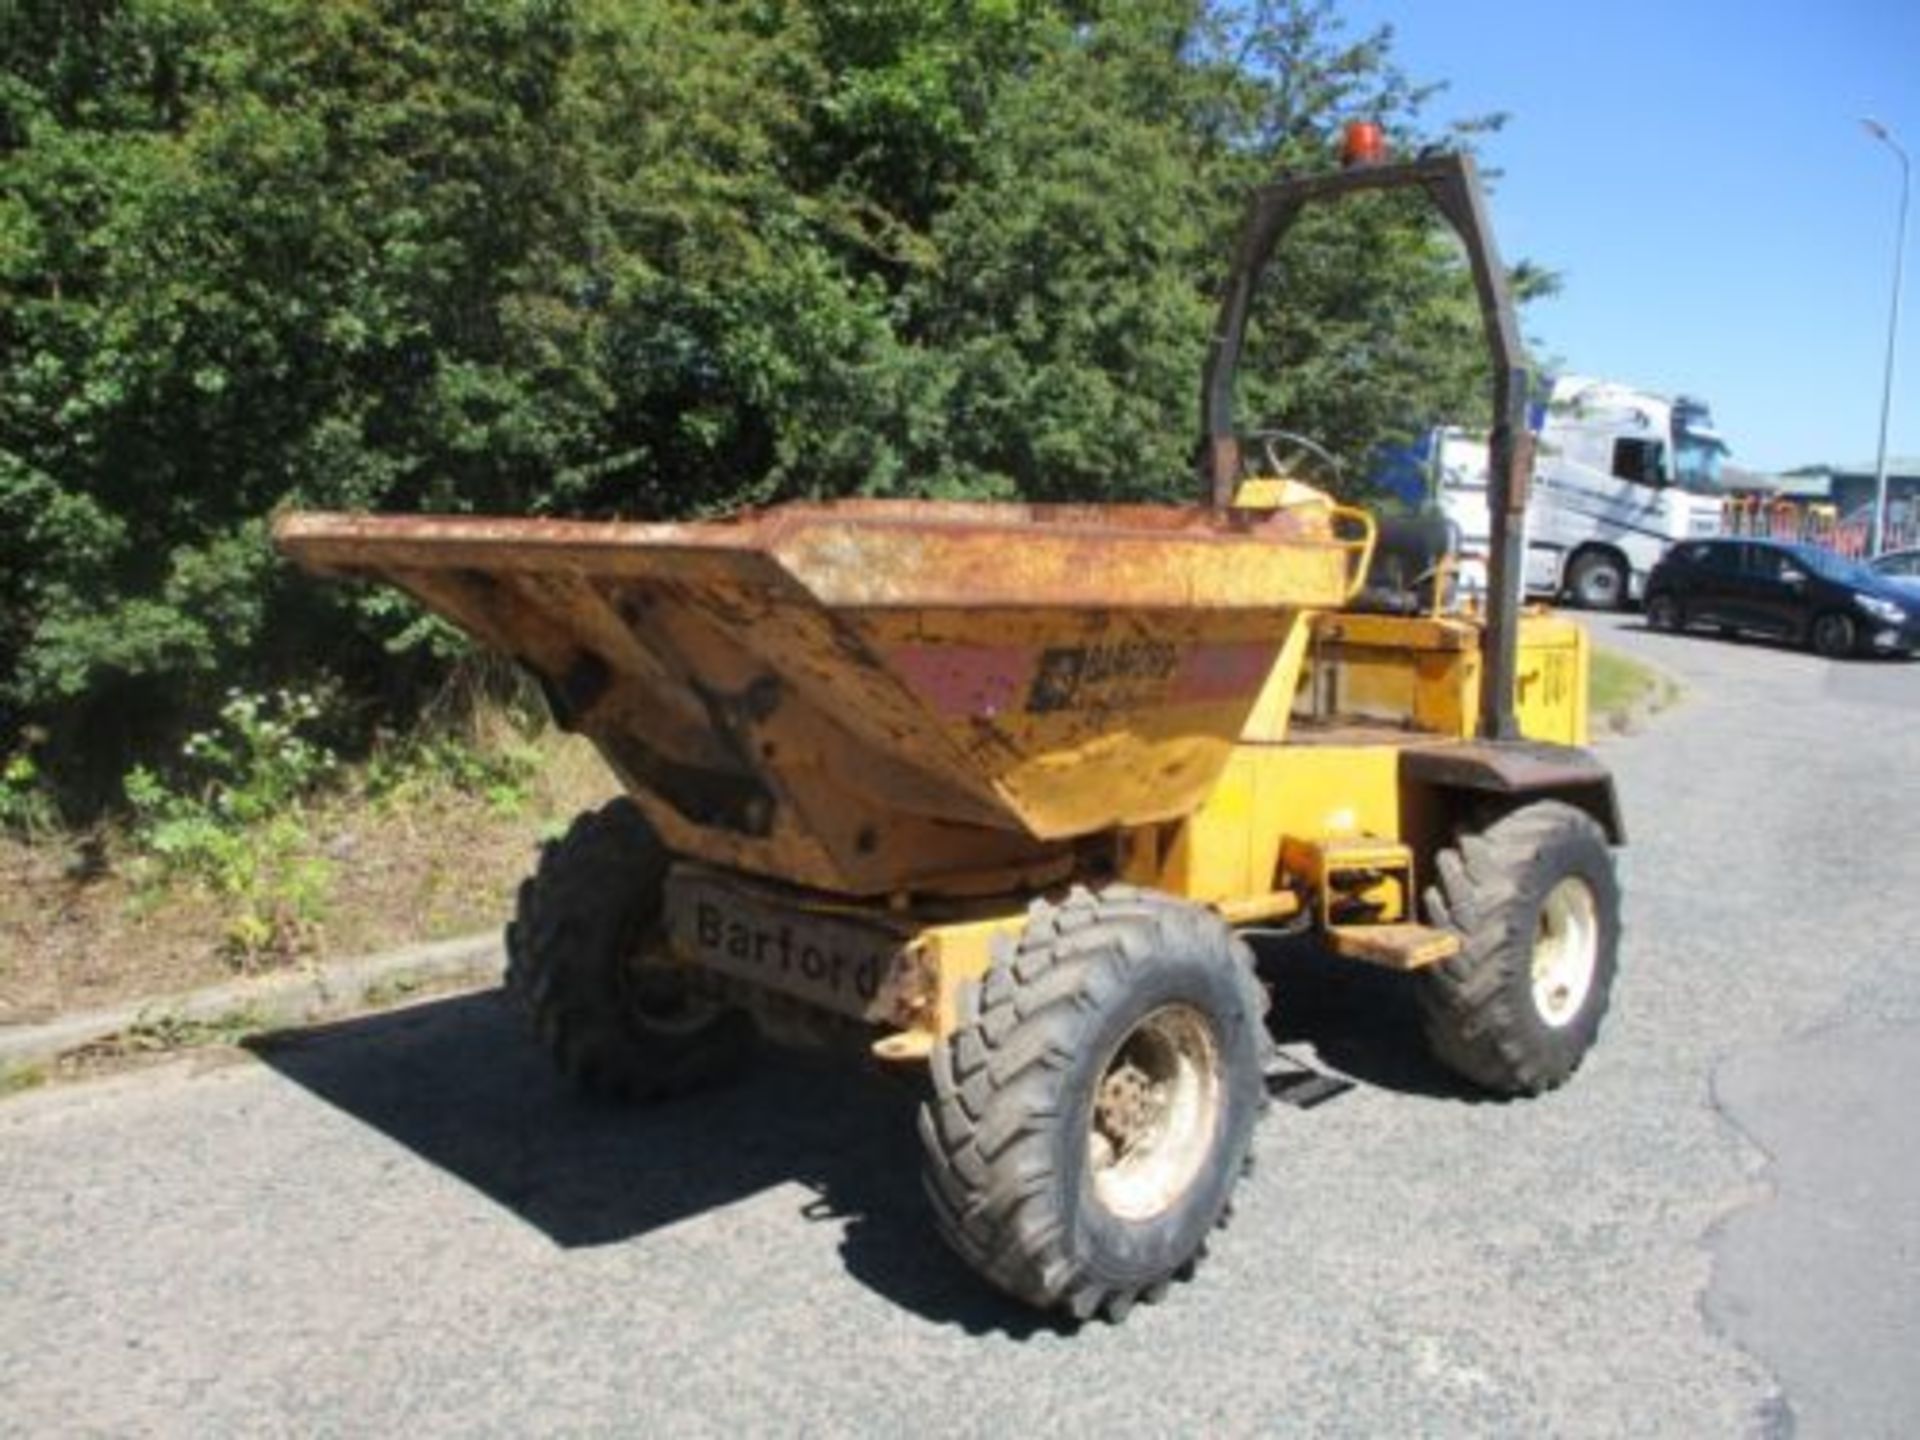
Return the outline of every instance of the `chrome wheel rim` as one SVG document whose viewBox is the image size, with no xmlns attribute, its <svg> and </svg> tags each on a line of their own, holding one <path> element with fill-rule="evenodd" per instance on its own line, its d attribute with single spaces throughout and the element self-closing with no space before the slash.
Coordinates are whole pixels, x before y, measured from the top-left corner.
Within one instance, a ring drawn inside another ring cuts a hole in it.
<svg viewBox="0 0 1920 1440">
<path fill-rule="evenodd" d="M 1147 1220 L 1173 1207 L 1202 1171 L 1217 1134 L 1223 1085 L 1219 1047 L 1207 1018 L 1193 1006 L 1174 1004 L 1156 1009 L 1140 1020 L 1121 1041 L 1101 1073 L 1089 1117 L 1088 1158 L 1094 1196 L 1108 1212 L 1124 1220 Z"/>
</svg>

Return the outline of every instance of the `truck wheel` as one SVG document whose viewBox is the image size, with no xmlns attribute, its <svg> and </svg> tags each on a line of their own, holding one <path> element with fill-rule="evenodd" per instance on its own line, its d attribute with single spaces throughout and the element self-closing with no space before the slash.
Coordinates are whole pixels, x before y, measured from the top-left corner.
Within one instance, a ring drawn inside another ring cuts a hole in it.
<svg viewBox="0 0 1920 1440">
<path fill-rule="evenodd" d="M 750 1016 L 689 993 L 684 972 L 641 961 L 658 928 L 668 854 L 636 806 L 622 798 L 577 818 L 563 838 L 544 846 L 536 871 L 520 887 L 515 917 L 506 930 L 507 990 L 524 1009 L 564 1075 L 587 1091 L 636 1101 L 674 1094 L 726 1077 L 742 1065 L 753 1037 Z"/>
<path fill-rule="evenodd" d="M 1670 594 L 1663 592 L 1648 598 L 1645 611 L 1647 624 L 1651 629 L 1670 632 L 1678 632 L 1685 628 L 1684 613 L 1678 600 Z"/>
<path fill-rule="evenodd" d="M 1619 929 L 1619 889 L 1605 834 L 1589 815 L 1560 801 L 1539 801 L 1521 807 L 1436 854 L 1436 882 L 1425 892 L 1429 920 L 1457 931 L 1464 941 L 1460 954 L 1424 972 L 1421 998 L 1425 1030 L 1436 1059 L 1460 1075 L 1497 1095 L 1535 1095 L 1557 1087 L 1571 1076 L 1597 1038 L 1616 970 Z"/>
<path fill-rule="evenodd" d="M 1857 628 L 1852 618 L 1842 613 L 1829 611 L 1816 616 L 1811 627 L 1810 638 L 1812 647 L 1820 656 L 1836 659 L 1850 657 L 1856 650 L 1858 639 Z"/>
<path fill-rule="evenodd" d="M 1628 576 L 1625 566 L 1618 557 L 1606 551 L 1587 550 L 1574 557 L 1568 573 L 1568 589 L 1574 602 L 1579 608 L 1593 610 L 1614 610 L 1625 606 L 1628 594 Z"/>
<path fill-rule="evenodd" d="M 964 1259 L 999 1289 L 1036 1306 L 1120 1321 L 1138 1300 L 1157 1301 L 1174 1279 L 1190 1276 L 1211 1231 L 1226 1220 L 1233 1188 L 1249 1163 L 1253 1127 L 1265 1106 L 1266 1000 L 1245 945 L 1210 910 L 1118 886 L 1096 895 L 1077 888 L 1062 905 L 1036 902 L 1019 944 L 997 954 L 985 976 L 962 991 L 960 1024 L 932 1056 L 933 1098 L 920 1112 L 925 1184 L 939 1230 Z"/>
</svg>

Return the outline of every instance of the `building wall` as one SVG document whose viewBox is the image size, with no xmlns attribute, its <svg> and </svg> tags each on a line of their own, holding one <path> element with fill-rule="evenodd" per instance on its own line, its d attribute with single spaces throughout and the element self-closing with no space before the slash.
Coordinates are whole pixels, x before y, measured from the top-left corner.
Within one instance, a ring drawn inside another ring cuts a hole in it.
<svg viewBox="0 0 1920 1440">
<path fill-rule="evenodd" d="M 1832 478 L 1832 497 L 1841 517 L 1850 517 L 1857 511 L 1869 509 L 1875 496 L 1876 480 L 1872 473 L 1835 472 Z M 1909 522 L 1920 508 L 1920 475 L 1889 473 L 1887 487 L 1890 522 Z"/>
</svg>

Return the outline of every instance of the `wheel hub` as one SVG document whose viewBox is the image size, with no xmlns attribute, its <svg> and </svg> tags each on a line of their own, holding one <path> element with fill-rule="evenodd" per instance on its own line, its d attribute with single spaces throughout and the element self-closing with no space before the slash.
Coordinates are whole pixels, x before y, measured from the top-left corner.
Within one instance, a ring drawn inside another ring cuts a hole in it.
<svg viewBox="0 0 1920 1440">
<path fill-rule="evenodd" d="M 1599 955 L 1599 927 L 1594 893 L 1583 878 L 1566 875 L 1549 891 L 1540 908 L 1531 964 L 1532 996 L 1536 1010 L 1546 1025 L 1558 1029 L 1570 1024 L 1581 1012 L 1591 990 Z"/>
<path fill-rule="evenodd" d="M 619 988 L 629 1023 L 641 1031 L 662 1035 L 693 1036 L 713 1024 L 724 1012 L 725 1006 L 713 997 L 697 993 L 692 986 L 692 974 L 688 970 L 661 963 L 640 947 L 635 947 L 618 973 Z"/>
<path fill-rule="evenodd" d="M 1095 1195 L 1107 1210 L 1123 1219 L 1146 1220 L 1174 1206 L 1201 1171 L 1217 1132 L 1222 1090 L 1220 1050 L 1207 1019 L 1193 1007 L 1175 1004 L 1146 1015 L 1120 1042 L 1095 1089 L 1088 1138 L 1089 1165 Z"/>
<path fill-rule="evenodd" d="M 1110 1072 L 1103 1083 L 1096 1103 L 1098 1127 L 1118 1152 L 1123 1154 L 1151 1136 L 1167 1108 L 1168 1086 L 1163 1083 L 1158 1084 L 1145 1072 L 1132 1063 L 1122 1063 Z"/>
</svg>

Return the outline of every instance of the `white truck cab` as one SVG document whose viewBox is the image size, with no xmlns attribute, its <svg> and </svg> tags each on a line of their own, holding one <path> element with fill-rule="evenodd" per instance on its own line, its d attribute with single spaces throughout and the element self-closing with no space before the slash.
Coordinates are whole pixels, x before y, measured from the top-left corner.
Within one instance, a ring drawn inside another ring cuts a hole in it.
<svg viewBox="0 0 1920 1440">
<path fill-rule="evenodd" d="M 1565 375 L 1554 382 L 1549 400 L 1533 416 L 1538 443 L 1527 515 L 1526 588 L 1531 594 L 1564 595 L 1583 607 L 1612 609 L 1639 598 L 1651 568 L 1674 541 L 1719 533 L 1722 523 L 1717 477 L 1728 446 L 1713 430 L 1706 404 L 1686 397 L 1670 399 L 1612 381 Z M 1445 426 L 1427 438 L 1429 481 L 1439 507 L 1460 529 L 1460 581 L 1468 590 L 1483 584 L 1489 526 L 1486 505 L 1486 444 L 1483 436 Z"/>
</svg>

